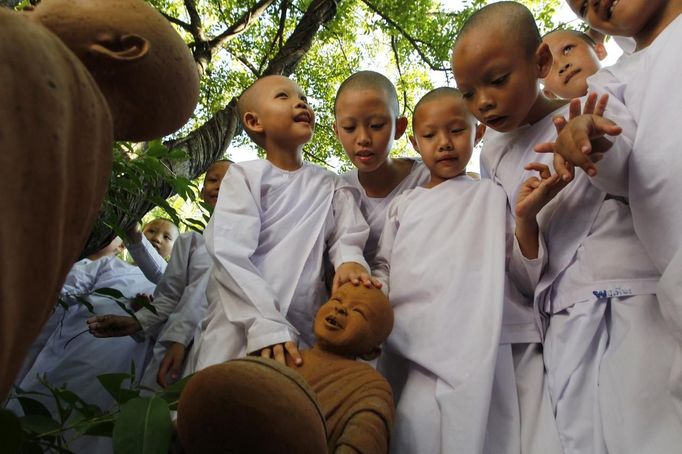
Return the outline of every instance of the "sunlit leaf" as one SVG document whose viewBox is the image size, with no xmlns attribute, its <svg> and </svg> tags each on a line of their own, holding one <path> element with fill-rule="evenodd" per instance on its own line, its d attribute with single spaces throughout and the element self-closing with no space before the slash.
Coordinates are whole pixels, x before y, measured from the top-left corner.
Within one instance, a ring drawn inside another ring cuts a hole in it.
<svg viewBox="0 0 682 454">
<path fill-rule="evenodd" d="M 138 398 L 132 399 L 123 406 L 114 427 L 113 434 L 114 454 L 126 454 L 134 452 L 141 454 L 166 454 L 170 445 L 172 430 L 169 406 L 162 398 L 154 397 Z"/>
</svg>

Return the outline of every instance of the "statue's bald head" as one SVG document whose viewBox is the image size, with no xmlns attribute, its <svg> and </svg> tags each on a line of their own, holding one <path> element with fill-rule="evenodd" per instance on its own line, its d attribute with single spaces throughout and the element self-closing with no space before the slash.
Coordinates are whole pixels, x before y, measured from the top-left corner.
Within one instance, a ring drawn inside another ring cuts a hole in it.
<svg viewBox="0 0 682 454">
<path fill-rule="evenodd" d="M 196 64 L 188 47 L 180 36 L 160 13 L 142 0 L 44 0 L 28 13 L 31 20 L 40 23 L 54 33 L 81 61 L 90 72 L 107 101 L 112 114 L 115 139 L 138 141 L 153 139 L 172 133 L 184 125 L 192 114 L 197 104 L 199 95 L 199 78 Z"/>
<path fill-rule="evenodd" d="M 502 1 L 485 6 L 471 15 L 461 28 L 453 47 L 453 52 L 457 47 L 459 41 L 469 33 L 475 30 L 500 30 L 502 35 L 517 41 L 518 45 L 523 48 L 526 55 L 530 56 L 535 53 L 542 40 L 534 18 L 532 14 L 527 7 L 520 3 L 512 1 Z"/>
</svg>

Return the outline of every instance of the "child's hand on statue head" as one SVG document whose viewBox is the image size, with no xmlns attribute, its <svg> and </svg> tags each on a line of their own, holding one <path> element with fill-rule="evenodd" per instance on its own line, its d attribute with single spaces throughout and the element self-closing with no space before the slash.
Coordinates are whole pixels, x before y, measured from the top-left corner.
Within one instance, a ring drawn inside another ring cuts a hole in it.
<svg viewBox="0 0 682 454">
<path fill-rule="evenodd" d="M 368 288 L 372 287 L 381 288 L 382 284 L 379 280 L 371 276 L 367 269 L 362 265 L 356 262 L 344 262 L 337 268 L 334 278 L 332 288 L 332 295 L 342 285 L 349 282 L 356 286 L 361 284 Z"/>
</svg>

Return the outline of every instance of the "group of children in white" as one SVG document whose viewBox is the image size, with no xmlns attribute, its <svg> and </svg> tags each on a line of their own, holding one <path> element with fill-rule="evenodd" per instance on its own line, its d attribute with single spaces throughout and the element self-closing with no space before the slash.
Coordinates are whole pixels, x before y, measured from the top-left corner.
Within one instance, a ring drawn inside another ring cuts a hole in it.
<svg viewBox="0 0 682 454">
<path fill-rule="evenodd" d="M 76 263 L 62 291 L 63 300 L 85 294 L 99 316 L 93 317 L 83 305 L 56 311 L 34 348 L 17 383 L 22 390 L 40 391 L 39 374 L 55 385 L 67 384 L 86 400 L 107 408 L 113 404 L 94 377 L 147 364 L 141 383 L 153 391 L 186 374 L 247 354 L 302 361 L 298 349 L 313 345 L 312 322 L 317 309 L 341 283 L 382 287 L 395 310 L 395 326 L 376 365 L 392 384 L 397 408 L 391 451 L 398 453 L 674 453 L 682 448 L 682 232 L 680 130 L 673 110 L 682 105 L 675 81 L 681 69 L 682 0 L 569 1 L 570 5 L 590 26 L 607 34 L 632 37 L 637 49 L 610 68 L 598 68 L 604 49 L 579 32 L 563 29 L 541 38 L 531 13 L 518 2 L 496 2 L 477 11 L 462 28 L 453 47 L 452 66 L 458 89 L 438 88 L 425 95 L 414 108 L 410 140 L 422 159 L 389 157 L 393 142 L 405 133 L 409 121 L 400 114 L 395 88 L 387 78 L 372 71 L 357 72 L 340 85 L 335 103 L 335 133 L 356 169 L 340 176 L 301 160 L 302 147 L 312 139 L 315 116 L 298 84 L 283 76 L 259 78 L 240 98 L 239 111 L 245 131 L 266 153 L 267 159 L 233 164 L 218 161 L 207 173 L 202 196 L 216 208 L 203 237 L 195 233 L 181 234 L 169 252 L 178 230 L 167 221 L 154 221 L 128 247 L 140 268 L 110 256 Z M 155 314 L 141 308 L 134 319 L 92 289 L 114 287 L 128 296 L 154 292 Z M 476 143 L 483 139 L 480 181 L 464 171 Z M 84 452 L 107 452 L 106 440 L 83 438 L 71 447 Z M 151 362 L 146 359 L 148 339 L 156 339 Z M 581 104 L 564 99 L 584 97 Z M 160 257 L 170 255 L 168 267 Z"/>
</svg>

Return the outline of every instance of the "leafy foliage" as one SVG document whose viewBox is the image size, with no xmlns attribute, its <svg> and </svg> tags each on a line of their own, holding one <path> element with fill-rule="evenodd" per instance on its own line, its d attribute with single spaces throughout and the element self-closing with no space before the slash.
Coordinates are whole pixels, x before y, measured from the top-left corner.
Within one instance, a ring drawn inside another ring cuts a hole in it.
<svg viewBox="0 0 682 454">
<path fill-rule="evenodd" d="M 0 437 L 7 452 L 36 453 L 48 452 L 70 453 L 69 444 L 79 437 L 86 435 L 93 436 L 111 437 L 115 453 L 127 454 L 133 452 L 149 454 L 164 454 L 168 452 L 172 437 L 171 412 L 177 409 L 180 394 L 190 377 L 185 378 L 162 391 L 142 396 L 140 388 L 131 385 L 135 380 L 135 371 L 133 365 L 130 372 L 100 375 L 98 379 L 103 388 L 114 398 L 116 404 L 112 410 L 106 411 L 84 401 L 73 390 L 48 384 L 44 377 L 39 379 L 48 393 L 28 392 L 16 387 L 11 398 L 17 399 L 24 415 L 19 417 L 7 409 L 0 410 Z M 51 399 L 58 411 L 54 416 L 40 400 Z"/>
</svg>

